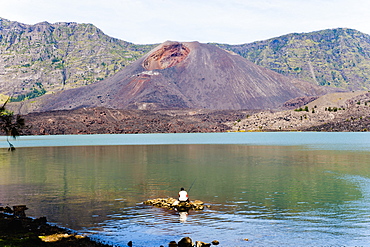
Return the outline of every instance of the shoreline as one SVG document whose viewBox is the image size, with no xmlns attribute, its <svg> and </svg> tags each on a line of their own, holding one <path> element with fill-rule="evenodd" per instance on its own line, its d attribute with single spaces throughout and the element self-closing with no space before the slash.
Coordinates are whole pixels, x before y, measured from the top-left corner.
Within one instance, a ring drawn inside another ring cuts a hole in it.
<svg viewBox="0 0 370 247">
<path fill-rule="evenodd" d="M 101 243 L 87 236 L 76 234 L 74 230 L 61 227 L 48 223 L 46 217 L 33 218 L 15 214 L 17 213 L 12 214 L 11 209 L 7 206 L 0 214 L 0 242 L 6 246 L 17 247 L 21 247 L 25 246 L 32 247 L 44 246 L 57 247 L 77 246 L 90 247 L 112 247 L 112 245 Z"/>
<path fill-rule="evenodd" d="M 85 235 L 79 235 L 75 230 L 57 226 L 56 224 L 48 223 L 46 217 L 34 218 L 30 217 L 26 217 L 24 211 L 27 209 L 25 205 L 13 206 L 14 210 L 9 207 L 0 207 L 0 246 L 19 247 L 44 247 L 42 246 L 51 247 L 113 247 L 118 245 L 113 243 L 109 244 L 101 242 Z M 212 245 L 217 245 L 220 243 L 216 240 L 212 241 L 212 243 L 205 243 L 201 241 L 192 242 L 193 240 L 188 237 L 184 237 L 179 242 L 173 241 L 166 244 L 171 247 L 187 247 L 191 246 L 208 247 Z M 122 244 L 131 247 L 135 245 L 130 240 L 126 245 Z M 164 245 L 160 245 L 160 247 L 164 247 Z M 22 210 L 17 210 L 18 207 Z"/>
</svg>

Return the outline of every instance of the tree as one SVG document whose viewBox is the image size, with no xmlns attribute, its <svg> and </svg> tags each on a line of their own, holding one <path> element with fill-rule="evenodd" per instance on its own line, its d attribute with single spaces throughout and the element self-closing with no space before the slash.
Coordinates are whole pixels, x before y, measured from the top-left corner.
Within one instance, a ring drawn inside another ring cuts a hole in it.
<svg viewBox="0 0 370 247">
<path fill-rule="evenodd" d="M 18 115 L 15 116 L 12 111 L 7 111 L 5 107 L 9 100 L 9 98 L 0 108 L 0 129 L 7 137 L 7 141 L 9 145 L 9 147 L 8 151 L 14 151 L 15 149 L 14 145 L 9 141 L 9 136 L 13 137 L 15 139 L 22 134 L 21 133 L 21 132 L 24 127 L 25 129 L 25 122 L 22 116 Z"/>
</svg>

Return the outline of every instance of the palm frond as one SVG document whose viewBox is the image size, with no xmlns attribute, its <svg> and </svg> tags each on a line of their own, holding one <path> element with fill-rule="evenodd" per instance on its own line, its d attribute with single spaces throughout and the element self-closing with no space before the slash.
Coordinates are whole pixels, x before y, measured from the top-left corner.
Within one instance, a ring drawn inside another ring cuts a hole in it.
<svg viewBox="0 0 370 247">
<path fill-rule="evenodd" d="M 4 112 L 6 110 L 5 107 L 8 102 L 10 98 L 10 96 L 0 108 L 0 113 Z"/>
</svg>

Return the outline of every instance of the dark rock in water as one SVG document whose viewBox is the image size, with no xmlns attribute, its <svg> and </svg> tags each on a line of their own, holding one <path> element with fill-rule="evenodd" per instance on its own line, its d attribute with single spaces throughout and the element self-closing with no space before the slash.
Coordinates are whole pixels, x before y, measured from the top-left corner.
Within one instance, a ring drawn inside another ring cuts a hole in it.
<svg viewBox="0 0 370 247">
<path fill-rule="evenodd" d="M 29 209 L 25 206 L 27 205 L 16 205 L 18 206 L 13 206 L 14 215 L 20 217 L 26 217 L 25 210 Z"/>
<path fill-rule="evenodd" d="M 177 247 L 178 246 L 176 242 L 177 241 L 172 241 L 169 243 L 169 247 Z"/>
<path fill-rule="evenodd" d="M 211 242 L 213 243 L 211 244 L 215 245 L 219 245 L 219 241 L 217 240 L 215 240 Z"/>
<path fill-rule="evenodd" d="M 13 206 L 13 210 L 8 206 L 4 207 L 0 207 L 0 211 L 11 214 L 12 213 L 17 217 L 26 217 L 25 210 L 29 209 L 25 206 L 27 205 L 15 205 L 17 206 Z"/>
<path fill-rule="evenodd" d="M 211 243 L 205 243 L 201 241 L 196 241 L 196 243 L 195 247 L 210 247 L 211 245 Z"/>
<path fill-rule="evenodd" d="M 176 241 L 171 241 L 168 246 L 171 247 L 210 247 L 213 243 L 213 245 L 218 245 L 219 243 L 220 242 L 216 240 L 212 241 L 212 244 L 211 243 L 207 243 L 200 241 L 196 241 L 194 245 L 190 237 L 183 237 L 177 244 Z"/>
<path fill-rule="evenodd" d="M 191 238 L 187 237 L 185 237 L 181 239 L 178 243 L 178 247 L 193 247 L 193 244 Z"/>
<path fill-rule="evenodd" d="M 4 209 L 4 207 L 0 207 L 0 211 L 2 211 L 6 213 L 13 213 L 13 210 L 8 206 L 7 205 Z"/>
</svg>

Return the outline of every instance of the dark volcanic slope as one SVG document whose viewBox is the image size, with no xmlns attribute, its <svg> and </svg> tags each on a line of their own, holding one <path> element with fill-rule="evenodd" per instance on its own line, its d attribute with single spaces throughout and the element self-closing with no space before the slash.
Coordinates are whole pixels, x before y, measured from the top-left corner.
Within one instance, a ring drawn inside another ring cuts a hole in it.
<svg viewBox="0 0 370 247">
<path fill-rule="evenodd" d="M 238 55 L 232 54 L 213 45 L 194 42 L 187 42 L 183 43 L 167 41 L 154 49 L 146 55 L 110 78 L 92 85 L 66 91 L 52 95 L 41 97 L 41 101 L 23 106 L 23 112 L 72 109 L 82 107 L 104 107 L 120 109 L 160 109 L 181 108 L 234 109 L 259 109 L 276 108 L 289 99 L 303 96 L 325 94 L 326 89 L 309 83 L 286 77 L 270 70 L 258 66 Z"/>
<path fill-rule="evenodd" d="M 226 123 L 236 121 L 254 113 L 253 111 L 237 111 L 227 110 L 223 111 L 205 110 L 193 110 L 189 109 L 183 110 L 123 110 L 99 108 L 81 108 L 76 110 L 64 111 L 55 111 L 36 113 L 31 113 L 24 116 L 28 125 L 32 127 L 25 130 L 22 134 L 29 135 L 46 135 L 69 134 L 108 134 L 147 133 L 180 133 L 203 132 L 224 132 L 231 129 Z"/>
</svg>

